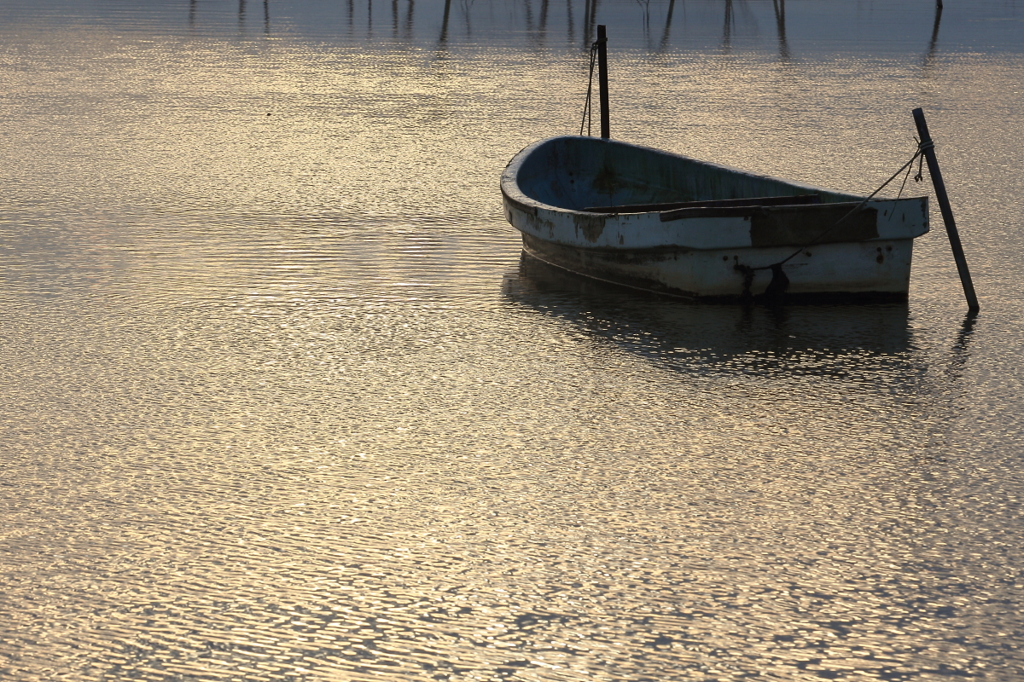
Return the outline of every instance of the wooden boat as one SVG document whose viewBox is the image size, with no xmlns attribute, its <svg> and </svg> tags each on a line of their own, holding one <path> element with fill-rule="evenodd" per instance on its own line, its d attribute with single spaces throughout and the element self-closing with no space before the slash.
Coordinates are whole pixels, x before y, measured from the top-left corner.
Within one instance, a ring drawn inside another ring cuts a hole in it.
<svg viewBox="0 0 1024 682">
<path fill-rule="evenodd" d="M 730 300 L 785 296 L 786 300 L 867 300 L 907 298 L 914 238 L 928 232 L 928 197 L 867 201 L 862 197 L 761 176 L 663 151 L 603 138 L 567 136 L 543 140 L 524 149 L 511 160 L 500 179 L 506 219 L 522 233 L 524 251 L 532 257 L 584 276 L 659 293 L 697 299 Z"/>
</svg>

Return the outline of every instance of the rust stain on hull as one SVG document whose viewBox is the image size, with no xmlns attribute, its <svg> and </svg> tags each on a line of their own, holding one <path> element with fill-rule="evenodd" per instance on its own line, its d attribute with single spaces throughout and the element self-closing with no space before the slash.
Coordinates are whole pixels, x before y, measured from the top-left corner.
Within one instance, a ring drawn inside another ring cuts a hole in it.
<svg viewBox="0 0 1024 682">
<path fill-rule="evenodd" d="M 606 222 L 606 216 L 580 213 L 575 213 L 573 217 L 574 226 L 578 232 L 582 232 L 587 241 L 593 243 L 597 241 L 603 233 Z"/>
</svg>

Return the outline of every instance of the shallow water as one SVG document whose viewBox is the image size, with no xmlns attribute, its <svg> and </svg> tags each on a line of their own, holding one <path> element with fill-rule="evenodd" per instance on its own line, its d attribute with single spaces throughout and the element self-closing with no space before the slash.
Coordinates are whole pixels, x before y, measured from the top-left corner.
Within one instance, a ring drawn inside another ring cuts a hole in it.
<svg viewBox="0 0 1024 682">
<path fill-rule="evenodd" d="M 1022 281 L 1024 8 L 1017 2 L 949 3 L 938 18 L 932 3 L 800 2 L 661 2 L 574 2 L 457 0 L 411 2 L 65 2 L 0 2 L 0 520 L 0 678 L 18 680 L 394 679 L 537 680 L 1024 678 L 1021 430 Z M 538 138 L 578 131 L 587 71 L 585 46 L 593 23 L 608 23 L 612 44 L 613 136 L 751 170 L 851 192 L 869 193 L 913 153 L 912 107 L 925 108 L 983 308 L 969 320 L 941 226 L 917 242 L 909 302 L 899 305 L 763 307 L 695 306 L 589 283 L 522 258 L 517 234 L 503 221 L 497 179 L 512 154 Z"/>
</svg>

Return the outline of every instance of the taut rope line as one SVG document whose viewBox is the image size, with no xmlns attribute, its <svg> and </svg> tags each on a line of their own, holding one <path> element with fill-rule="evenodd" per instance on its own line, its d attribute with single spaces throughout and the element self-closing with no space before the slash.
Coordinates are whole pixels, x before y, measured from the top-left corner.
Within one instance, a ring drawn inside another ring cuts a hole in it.
<svg viewBox="0 0 1024 682">
<path fill-rule="evenodd" d="M 592 108 L 592 90 L 594 70 L 598 53 L 599 41 L 594 41 L 591 47 L 590 54 L 589 74 L 588 85 L 580 129 L 580 135 L 583 135 L 584 126 L 586 126 L 587 132 L 587 136 L 591 136 Z"/>
<path fill-rule="evenodd" d="M 919 141 L 917 150 L 911 158 L 875 190 L 835 223 L 822 231 L 811 241 L 799 247 L 792 253 L 782 260 L 765 266 L 753 267 L 737 263 L 734 268 L 744 275 L 744 290 L 743 294 L 746 298 L 751 295 L 750 291 L 755 271 L 772 270 L 772 280 L 768 286 L 766 293 L 770 294 L 781 293 L 789 283 L 788 278 L 782 270 L 782 266 L 808 247 L 816 245 L 830 232 L 860 210 L 883 189 L 905 170 L 909 171 L 913 164 L 919 157 L 923 157 L 924 152 L 932 143 L 922 144 Z M 920 172 L 914 181 L 920 181 L 921 177 Z M 901 186 L 900 196 L 904 187 Z M 904 186 L 907 181 L 904 177 Z"/>
</svg>

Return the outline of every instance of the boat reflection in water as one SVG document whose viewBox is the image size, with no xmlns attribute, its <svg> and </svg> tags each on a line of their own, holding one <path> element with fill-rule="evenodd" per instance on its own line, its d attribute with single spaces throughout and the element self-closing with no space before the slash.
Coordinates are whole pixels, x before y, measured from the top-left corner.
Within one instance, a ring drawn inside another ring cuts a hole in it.
<svg viewBox="0 0 1024 682">
<path fill-rule="evenodd" d="M 855 306 L 833 305 L 783 306 L 697 304 L 629 289 L 569 273 L 523 253 L 517 270 L 504 275 L 503 292 L 508 299 L 534 311 L 568 321 L 591 337 L 608 341 L 629 352 L 689 374 L 804 375 L 841 378 L 883 376 L 886 384 L 902 385 L 910 394 L 918 390 L 928 364 L 924 355 L 915 351 L 906 301 Z"/>
</svg>

